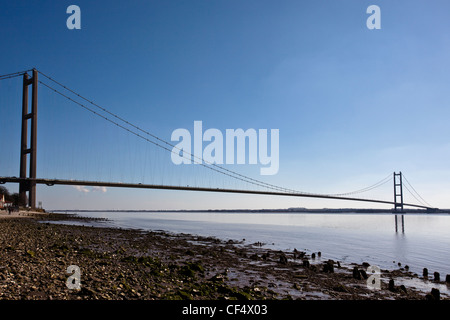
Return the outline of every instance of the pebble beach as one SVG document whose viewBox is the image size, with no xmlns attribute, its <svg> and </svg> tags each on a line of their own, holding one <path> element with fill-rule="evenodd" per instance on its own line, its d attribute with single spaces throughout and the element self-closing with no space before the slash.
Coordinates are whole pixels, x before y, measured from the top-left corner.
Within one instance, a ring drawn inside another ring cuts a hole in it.
<svg viewBox="0 0 450 320">
<path fill-rule="evenodd" d="M 43 213 L 21 211 L 10 214 L 0 210 L 0 299 L 7 300 L 234 300 L 436 300 L 448 300 L 449 296 L 436 289 L 429 291 L 406 285 L 404 280 L 425 281 L 435 281 L 436 287 L 446 285 L 446 277 L 437 281 L 412 273 L 407 270 L 381 270 L 379 289 L 368 286 L 367 264 L 342 264 L 315 253 L 310 255 L 301 251 L 285 252 L 263 248 L 257 243 L 244 245 L 241 241 L 225 241 L 215 238 L 184 234 L 173 234 L 165 232 L 75 225 L 58 223 L 66 220 L 87 219 L 65 214 Z M 77 280 L 80 286 L 74 290 L 69 284 L 74 275 L 67 272 L 68 266 L 77 266 L 80 272 Z"/>
</svg>

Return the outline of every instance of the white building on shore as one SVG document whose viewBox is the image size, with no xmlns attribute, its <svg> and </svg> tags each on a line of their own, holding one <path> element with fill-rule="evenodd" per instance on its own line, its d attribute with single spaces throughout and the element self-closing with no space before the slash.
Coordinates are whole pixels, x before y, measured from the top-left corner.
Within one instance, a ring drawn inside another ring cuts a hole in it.
<svg viewBox="0 0 450 320">
<path fill-rule="evenodd" d="M 8 201 L 6 201 L 5 196 L 4 194 L 0 194 L 0 209 L 1 209 L 5 208 L 10 207 L 12 206 L 12 202 Z"/>
</svg>

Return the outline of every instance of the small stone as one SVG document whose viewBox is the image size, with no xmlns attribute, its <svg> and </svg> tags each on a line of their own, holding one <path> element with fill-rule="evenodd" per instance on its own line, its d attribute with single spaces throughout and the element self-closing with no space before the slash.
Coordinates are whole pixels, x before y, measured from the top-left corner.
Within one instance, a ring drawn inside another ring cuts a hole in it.
<svg viewBox="0 0 450 320">
<path fill-rule="evenodd" d="M 281 264 L 287 264 L 288 262 L 288 260 L 285 254 L 283 252 L 280 256 L 279 261 Z"/>
<path fill-rule="evenodd" d="M 224 275 L 222 274 L 217 274 L 215 275 L 209 279 L 207 280 L 214 282 L 223 282 L 228 278 Z"/>
<path fill-rule="evenodd" d="M 446 277 L 446 282 L 449 283 L 450 283 L 450 274 L 447 274 Z"/>
<path fill-rule="evenodd" d="M 347 289 L 341 284 L 339 283 L 332 288 L 334 291 L 341 292 L 347 292 Z"/>
<path fill-rule="evenodd" d="M 321 252 L 319 251 L 318 253 L 318 257 L 321 257 Z"/>
<path fill-rule="evenodd" d="M 314 259 L 315 259 L 316 256 L 315 253 L 312 253 L 311 258 Z"/>
<path fill-rule="evenodd" d="M 429 269 L 425 268 L 423 270 L 423 277 L 428 277 L 428 270 Z"/>
<path fill-rule="evenodd" d="M 35 257 L 35 252 L 31 250 L 28 250 L 27 249 L 26 254 L 31 257 Z"/>
<path fill-rule="evenodd" d="M 401 285 L 400 288 L 404 293 L 407 293 L 407 290 L 405 286 L 403 285 Z"/>
<path fill-rule="evenodd" d="M 308 268 L 310 267 L 310 263 L 309 260 L 305 259 L 303 261 L 303 267 Z"/>
</svg>

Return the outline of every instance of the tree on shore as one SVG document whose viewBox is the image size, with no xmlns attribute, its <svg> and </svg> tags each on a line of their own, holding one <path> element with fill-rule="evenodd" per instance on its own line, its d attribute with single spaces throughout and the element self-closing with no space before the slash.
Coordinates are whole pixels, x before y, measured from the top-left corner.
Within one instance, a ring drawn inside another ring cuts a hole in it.
<svg viewBox="0 0 450 320">
<path fill-rule="evenodd" d="M 0 195 L 4 195 L 5 197 L 5 201 L 12 202 L 12 205 L 15 206 L 19 206 L 21 205 L 20 200 L 19 193 L 15 193 L 11 194 L 7 188 L 3 186 L 0 186 Z"/>
<path fill-rule="evenodd" d="M 0 195 L 4 195 L 5 196 L 5 200 L 7 201 L 11 201 L 11 197 L 10 193 L 8 189 L 5 188 L 7 187 L 1 186 L 0 187 Z"/>
</svg>

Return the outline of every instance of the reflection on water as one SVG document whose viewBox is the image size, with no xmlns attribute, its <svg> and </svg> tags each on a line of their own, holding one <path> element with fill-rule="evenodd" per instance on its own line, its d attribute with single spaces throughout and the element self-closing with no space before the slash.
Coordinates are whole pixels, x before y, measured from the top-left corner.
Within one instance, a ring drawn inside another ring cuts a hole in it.
<svg viewBox="0 0 450 320">
<path fill-rule="evenodd" d="M 402 213 L 401 218 L 401 232 L 404 233 L 405 233 L 404 224 L 404 216 Z M 399 218 L 397 214 L 395 214 L 395 231 L 397 234 L 398 230 L 398 220 Z"/>
</svg>

